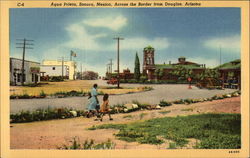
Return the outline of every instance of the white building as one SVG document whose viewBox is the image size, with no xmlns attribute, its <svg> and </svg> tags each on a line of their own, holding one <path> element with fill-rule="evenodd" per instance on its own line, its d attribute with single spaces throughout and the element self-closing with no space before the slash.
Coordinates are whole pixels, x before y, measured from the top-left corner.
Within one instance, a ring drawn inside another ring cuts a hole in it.
<svg viewBox="0 0 250 158">
<path fill-rule="evenodd" d="M 69 79 L 72 80 L 74 80 L 76 77 L 76 62 L 74 61 L 63 61 L 63 64 L 62 61 L 54 60 L 43 60 L 42 65 L 45 66 L 45 65 L 48 66 L 61 66 L 62 68 L 62 65 L 68 66 Z"/>
<path fill-rule="evenodd" d="M 24 84 L 27 84 L 36 83 L 40 82 L 40 63 L 32 61 L 28 61 L 26 59 L 24 62 Z M 10 61 L 10 81 L 11 85 L 21 85 L 22 79 L 22 59 L 12 58 L 11 56 Z"/>
<path fill-rule="evenodd" d="M 62 66 L 56 65 L 41 65 L 40 67 L 40 71 L 42 75 L 43 76 L 47 76 L 47 75 L 51 77 L 52 76 L 62 76 L 62 75 L 66 78 L 68 79 L 69 77 L 69 67 L 66 65 Z"/>
</svg>

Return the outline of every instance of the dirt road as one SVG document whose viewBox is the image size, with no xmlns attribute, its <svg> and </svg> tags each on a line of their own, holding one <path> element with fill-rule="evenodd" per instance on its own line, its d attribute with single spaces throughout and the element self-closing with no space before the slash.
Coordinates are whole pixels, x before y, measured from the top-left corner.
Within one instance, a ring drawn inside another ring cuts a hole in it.
<svg viewBox="0 0 250 158">
<path fill-rule="evenodd" d="M 193 86 L 192 89 L 188 89 L 188 85 L 184 84 L 127 84 L 121 84 L 125 87 L 130 87 L 149 86 L 155 88 L 150 91 L 119 95 L 111 95 L 109 99 L 111 105 L 127 103 L 131 103 L 133 101 L 139 101 L 140 103 L 159 104 L 160 100 L 164 100 L 171 101 L 179 99 L 194 98 L 204 98 L 211 97 L 217 94 L 221 94 L 230 93 L 236 90 L 235 89 L 215 90 L 200 89 Z M 52 108 L 57 108 L 64 107 L 77 109 L 81 110 L 86 108 L 88 101 L 87 97 L 70 97 L 66 98 L 56 98 L 34 99 L 18 99 L 10 100 L 10 113 L 16 113 L 22 110 L 35 110 L 39 108 L 46 108 L 49 106 Z M 92 83 L 97 83 L 101 86 L 107 86 L 106 82 L 101 80 L 96 81 L 88 81 Z M 102 100 L 102 96 L 99 96 L 99 100 Z"/>
</svg>

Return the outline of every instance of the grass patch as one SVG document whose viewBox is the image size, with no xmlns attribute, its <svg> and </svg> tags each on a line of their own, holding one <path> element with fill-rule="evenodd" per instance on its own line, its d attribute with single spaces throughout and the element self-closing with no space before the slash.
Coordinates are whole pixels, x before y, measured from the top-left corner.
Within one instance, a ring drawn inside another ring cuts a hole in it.
<svg viewBox="0 0 250 158">
<path fill-rule="evenodd" d="M 112 128 L 121 130 L 115 135 L 121 140 L 124 140 L 130 142 L 137 142 L 147 144 L 162 144 L 164 141 L 158 138 L 159 136 L 172 141 L 178 146 L 183 147 L 188 143 L 188 138 L 194 138 L 200 140 L 200 143 L 197 144 L 197 148 L 204 149 L 237 149 L 241 148 L 241 114 L 201 114 L 199 115 L 182 116 L 174 117 L 169 117 L 153 119 L 142 122 L 138 122 L 127 124 L 110 124 L 95 126 L 95 129 L 103 129 Z"/>
<path fill-rule="evenodd" d="M 176 149 L 176 143 L 169 143 L 169 145 L 168 149 Z"/>
<path fill-rule="evenodd" d="M 170 113 L 172 111 L 168 110 L 170 111 L 159 111 L 159 113 L 164 115 Z"/>
<path fill-rule="evenodd" d="M 81 144 L 78 137 L 74 137 L 73 140 L 70 145 L 63 145 L 62 147 L 58 147 L 58 149 L 75 150 L 91 150 L 96 149 L 94 150 L 101 149 L 113 149 L 115 148 L 115 144 L 109 139 L 105 142 L 99 143 L 100 144 L 95 143 L 93 139 L 89 140 L 86 140 L 82 143 Z"/>
</svg>

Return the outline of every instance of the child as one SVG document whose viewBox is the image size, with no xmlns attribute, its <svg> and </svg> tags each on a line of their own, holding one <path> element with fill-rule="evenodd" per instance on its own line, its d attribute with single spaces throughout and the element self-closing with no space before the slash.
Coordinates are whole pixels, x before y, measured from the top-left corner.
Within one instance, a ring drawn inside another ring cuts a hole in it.
<svg viewBox="0 0 250 158">
<path fill-rule="evenodd" d="M 108 94 L 104 94 L 103 99 L 103 104 L 102 104 L 100 112 L 101 112 L 101 116 L 100 121 L 102 121 L 104 115 L 107 114 L 109 115 L 109 120 L 113 120 L 113 118 L 111 118 L 111 112 L 110 114 L 111 110 L 109 107 L 109 100 L 108 99 L 109 95 Z"/>
</svg>

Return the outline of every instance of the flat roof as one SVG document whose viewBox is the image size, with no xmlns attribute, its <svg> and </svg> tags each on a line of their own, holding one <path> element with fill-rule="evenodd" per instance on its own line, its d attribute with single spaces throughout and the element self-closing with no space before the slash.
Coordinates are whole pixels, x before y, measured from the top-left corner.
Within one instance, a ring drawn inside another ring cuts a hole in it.
<svg viewBox="0 0 250 158">
<path fill-rule="evenodd" d="M 179 66 L 189 69 L 204 69 L 204 67 L 200 67 L 195 64 L 189 65 L 182 65 L 168 64 L 155 64 L 156 68 L 161 69 L 161 68 L 164 69 L 174 69 L 178 67 Z"/>
<path fill-rule="evenodd" d="M 30 62 L 39 64 L 41 63 L 33 61 L 25 60 L 25 62 Z M 11 57 L 9 58 L 12 59 L 23 61 L 22 60 L 22 59 Z"/>
<path fill-rule="evenodd" d="M 241 60 L 240 59 L 236 59 L 236 60 L 225 63 L 216 67 L 216 68 L 220 70 L 235 69 L 240 69 L 241 67 Z"/>
</svg>

